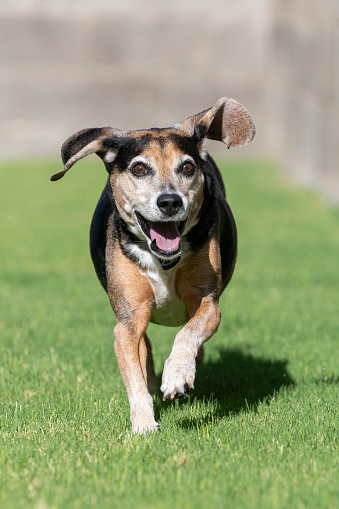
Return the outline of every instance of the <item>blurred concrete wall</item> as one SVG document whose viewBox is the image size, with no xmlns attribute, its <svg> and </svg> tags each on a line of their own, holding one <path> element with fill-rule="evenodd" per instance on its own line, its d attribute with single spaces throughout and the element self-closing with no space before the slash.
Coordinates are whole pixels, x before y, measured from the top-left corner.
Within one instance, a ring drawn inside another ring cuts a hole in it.
<svg viewBox="0 0 339 509">
<path fill-rule="evenodd" d="M 0 0 L 0 157 L 19 157 L 37 155 L 58 155 L 61 144 L 70 134 L 85 127 L 109 125 L 125 129 L 167 126 L 210 106 L 222 95 L 233 96 L 245 105 L 253 115 L 257 126 L 257 137 L 249 147 L 233 150 L 233 154 L 269 156 L 283 162 L 288 172 L 305 183 L 318 186 L 328 195 L 339 199 L 339 180 L 337 136 L 339 63 L 338 52 L 338 0 L 236 0 Z M 219 150 L 214 141 L 212 150 Z"/>
<path fill-rule="evenodd" d="M 272 128 L 267 145 L 272 153 L 282 162 L 288 174 L 302 183 L 320 189 L 323 194 L 333 201 L 339 202 L 339 0 L 273 0 L 272 19 L 269 39 L 270 43 L 267 96 L 267 111 L 269 123 Z"/>
<path fill-rule="evenodd" d="M 115 1 L 39 0 L 16 3 L 22 7 L 15 9 L 13 0 L 0 13 L 0 45 L 1 75 L 0 82 L 1 118 L 0 149 L 3 154 L 18 155 L 40 152 L 58 153 L 62 141 L 70 134 L 85 127 L 110 125 L 126 129 L 167 126 L 214 104 L 219 97 L 225 95 L 234 96 L 259 115 L 264 93 L 261 85 L 263 40 L 260 8 L 251 6 L 250 0 L 168 1 L 154 0 L 147 1 L 129 0 Z"/>
</svg>

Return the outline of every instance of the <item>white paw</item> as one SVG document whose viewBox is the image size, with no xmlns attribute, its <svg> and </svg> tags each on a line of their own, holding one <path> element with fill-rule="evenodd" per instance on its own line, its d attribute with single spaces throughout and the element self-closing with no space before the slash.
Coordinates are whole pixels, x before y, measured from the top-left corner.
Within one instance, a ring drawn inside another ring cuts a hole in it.
<svg viewBox="0 0 339 509">
<path fill-rule="evenodd" d="M 141 409 L 143 408 L 138 408 L 131 412 L 132 434 L 145 434 L 150 432 L 161 431 L 160 425 L 155 421 L 154 416 L 153 409 L 147 408 Z"/>
<path fill-rule="evenodd" d="M 153 419 L 153 421 L 149 422 L 147 422 L 143 419 L 139 420 L 136 420 L 136 421 L 132 423 L 132 433 L 135 434 L 144 434 L 151 433 L 159 431 L 161 431 L 161 428 L 159 424 Z"/>
<path fill-rule="evenodd" d="M 196 367 L 194 356 L 190 359 L 186 357 L 184 359 L 176 357 L 171 354 L 165 363 L 163 372 L 161 390 L 163 393 L 163 400 L 167 399 L 174 400 L 186 396 L 194 387 L 194 383 Z"/>
</svg>

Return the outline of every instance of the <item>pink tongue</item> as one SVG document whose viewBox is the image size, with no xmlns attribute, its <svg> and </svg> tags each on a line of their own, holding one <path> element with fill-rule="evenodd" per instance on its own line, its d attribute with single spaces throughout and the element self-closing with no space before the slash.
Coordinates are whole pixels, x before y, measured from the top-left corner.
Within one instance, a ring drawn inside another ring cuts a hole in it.
<svg viewBox="0 0 339 509">
<path fill-rule="evenodd" d="M 173 251 L 178 249 L 180 240 L 180 235 L 177 226 L 176 222 L 150 222 L 150 232 L 151 240 L 154 241 L 155 240 L 158 248 L 163 251 Z"/>
</svg>

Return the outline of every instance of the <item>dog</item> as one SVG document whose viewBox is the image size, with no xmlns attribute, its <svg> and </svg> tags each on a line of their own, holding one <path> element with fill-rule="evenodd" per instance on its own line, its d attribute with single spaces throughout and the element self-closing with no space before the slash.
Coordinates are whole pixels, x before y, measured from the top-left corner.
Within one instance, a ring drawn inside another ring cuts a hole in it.
<svg viewBox="0 0 339 509">
<path fill-rule="evenodd" d="M 205 139 L 222 141 L 229 147 L 247 145 L 255 136 L 255 125 L 248 111 L 237 100 L 223 97 L 214 106 L 168 128 L 154 128 L 146 130 L 125 131 L 109 127 L 84 129 L 70 136 L 63 144 L 61 151 L 64 168 L 50 177 L 52 181 L 60 179 L 75 163 L 89 154 L 96 153 L 104 163 L 109 176 L 94 213 L 90 230 L 90 251 L 96 273 L 108 296 L 117 320 L 114 330 L 114 349 L 127 392 L 133 433 L 146 433 L 161 429 L 155 420 L 151 393 L 157 387 L 151 345 L 146 332 L 149 323 L 183 327 L 176 336 L 171 353 L 164 365 L 161 388 L 163 399 L 173 400 L 186 396 L 194 387 L 196 361 L 203 358 L 203 344 L 217 331 L 221 316 L 218 304 L 219 298 L 232 277 L 237 254 L 237 234 L 235 222 L 226 198 L 224 185 L 219 169 L 204 148 Z"/>
</svg>

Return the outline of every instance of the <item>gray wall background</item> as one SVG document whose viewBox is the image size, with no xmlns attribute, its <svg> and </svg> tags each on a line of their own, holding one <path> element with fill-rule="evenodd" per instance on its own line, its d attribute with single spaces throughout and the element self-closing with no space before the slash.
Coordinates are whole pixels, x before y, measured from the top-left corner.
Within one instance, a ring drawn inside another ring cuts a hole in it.
<svg viewBox="0 0 339 509">
<path fill-rule="evenodd" d="M 242 149 L 233 149 L 232 155 L 271 158 L 277 160 L 291 177 L 307 185 L 318 188 L 328 198 L 339 202 L 338 134 L 339 110 L 339 0 L 200 0 L 0 0 L 0 157 L 58 156 L 62 142 L 72 133 L 85 127 L 110 125 L 124 129 L 131 129 L 167 126 L 214 104 L 223 95 L 235 97 L 249 109 L 256 121 L 257 135 L 251 145 Z M 213 152 L 223 149 L 214 142 Z"/>
</svg>

